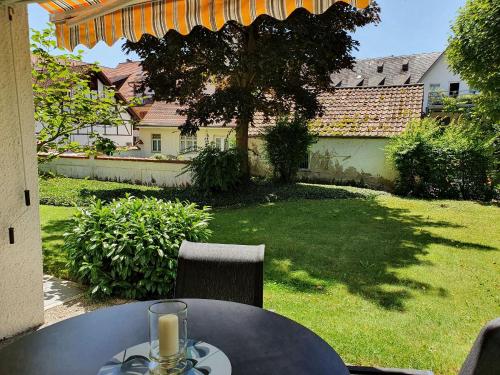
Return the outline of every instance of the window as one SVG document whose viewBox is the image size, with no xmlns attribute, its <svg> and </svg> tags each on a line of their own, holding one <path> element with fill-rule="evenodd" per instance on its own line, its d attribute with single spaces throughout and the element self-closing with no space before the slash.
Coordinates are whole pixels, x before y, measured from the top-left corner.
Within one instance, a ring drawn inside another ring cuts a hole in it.
<svg viewBox="0 0 500 375">
<path fill-rule="evenodd" d="M 403 63 L 402 66 L 402 71 L 406 72 L 409 71 L 409 62 L 407 61 Z"/>
<path fill-rule="evenodd" d="M 436 92 L 440 91 L 440 84 L 438 83 L 436 84 L 430 84 L 430 92 Z"/>
<path fill-rule="evenodd" d="M 228 147 L 227 143 L 227 139 L 224 137 L 215 137 L 214 140 L 215 146 L 222 151 L 226 150 Z"/>
<path fill-rule="evenodd" d="M 452 97 L 457 97 L 459 93 L 460 87 L 460 83 L 458 82 L 452 82 L 454 83 L 450 83 L 449 88 L 449 96 Z"/>
<path fill-rule="evenodd" d="M 161 135 L 159 134 L 152 134 L 152 147 L 151 145 L 152 152 L 157 152 L 157 153 L 161 152 Z"/>
<path fill-rule="evenodd" d="M 443 94 L 440 89 L 440 84 L 436 83 L 434 84 L 430 84 L 429 88 L 429 92 L 428 96 L 430 105 L 438 105 L 442 104 L 442 100 Z"/>
<path fill-rule="evenodd" d="M 197 147 L 197 136 L 195 135 L 193 136 L 181 136 L 180 139 L 180 152 L 182 153 L 187 152 L 196 151 Z"/>
<path fill-rule="evenodd" d="M 302 161 L 301 161 L 299 165 L 299 169 L 304 170 L 309 170 L 309 168 L 310 156 L 309 151 L 304 157 Z"/>
<path fill-rule="evenodd" d="M 385 63 L 379 63 L 379 65 L 377 67 L 377 71 L 378 73 L 382 73 L 383 72 L 384 64 Z"/>
</svg>

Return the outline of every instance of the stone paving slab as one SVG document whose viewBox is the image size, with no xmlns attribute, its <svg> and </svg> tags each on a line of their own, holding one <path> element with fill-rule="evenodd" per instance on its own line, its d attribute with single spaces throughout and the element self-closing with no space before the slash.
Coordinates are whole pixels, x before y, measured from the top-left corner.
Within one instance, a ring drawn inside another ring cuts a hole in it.
<svg viewBox="0 0 500 375">
<path fill-rule="evenodd" d="M 79 297 L 84 293 L 84 289 L 80 284 L 73 282 L 65 280 L 60 279 L 50 275 L 44 275 L 43 280 L 44 302 L 44 310 L 47 310 L 51 308 L 55 307 Z"/>
</svg>

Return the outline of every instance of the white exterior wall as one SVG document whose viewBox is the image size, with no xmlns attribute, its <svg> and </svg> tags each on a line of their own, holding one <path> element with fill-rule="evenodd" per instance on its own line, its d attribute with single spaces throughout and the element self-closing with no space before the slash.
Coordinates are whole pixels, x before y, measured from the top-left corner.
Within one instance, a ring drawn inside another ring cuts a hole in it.
<svg viewBox="0 0 500 375">
<path fill-rule="evenodd" d="M 389 138 L 332 138 L 322 137 L 310 149 L 309 169 L 299 171 L 299 177 L 306 180 L 342 183 L 343 182 L 361 181 L 370 186 L 380 188 L 391 189 L 397 174 L 386 158 L 385 147 L 389 143 Z M 271 170 L 265 161 L 263 139 L 251 138 L 250 143 L 252 172 L 258 175 L 270 174 Z"/>
<path fill-rule="evenodd" d="M 2 135 L 2 145 L 0 149 L 0 232 L 0 339 L 16 334 L 43 323 L 42 258 L 38 201 L 38 179 L 34 132 L 34 116 L 31 80 L 31 64 L 29 46 L 28 24 L 26 6 L 21 5 L 13 6 L 14 12 L 12 21 L 9 21 L 7 5 L 0 5 L 0 131 Z M 26 207 L 23 190 L 30 190 L 31 205 Z M 15 243 L 10 245 L 8 227 L 14 228 Z"/>
<path fill-rule="evenodd" d="M 89 158 L 81 156 L 62 156 L 57 159 L 41 165 L 40 168 L 45 171 L 51 171 L 55 173 L 69 177 L 78 178 L 90 178 L 100 180 L 105 180 L 126 182 L 149 185 L 168 186 L 183 186 L 191 184 L 191 178 L 190 173 L 181 174 L 187 163 L 178 161 L 128 159 L 124 158 L 109 157 Z"/>
<path fill-rule="evenodd" d="M 424 75 L 419 82 L 424 84 L 424 102 L 423 106 L 424 112 L 427 112 L 429 93 L 431 92 L 430 87 L 431 84 L 439 84 L 441 90 L 448 94 L 450 83 L 459 82 L 460 84 L 459 91 L 466 93 L 471 90 L 470 89 L 467 83 L 461 79 L 458 75 L 452 73 L 447 63 L 445 54 L 443 53 L 428 71 Z"/>
<path fill-rule="evenodd" d="M 180 153 L 180 130 L 175 127 L 152 127 L 148 126 L 139 128 L 139 139 L 144 143 L 139 146 L 142 151 L 142 156 L 146 157 L 150 157 L 156 154 L 178 156 Z M 234 139 L 234 129 L 226 127 L 220 128 L 214 128 L 202 127 L 197 133 L 197 145 L 199 148 L 204 146 L 208 138 L 208 142 L 213 142 L 215 137 L 228 137 L 230 144 L 232 139 Z M 161 135 L 161 152 L 159 153 L 152 152 L 152 134 L 157 134 Z M 194 153 L 183 154 L 180 158 L 190 159 L 197 154 L 193 152 Z"/>
</svg>

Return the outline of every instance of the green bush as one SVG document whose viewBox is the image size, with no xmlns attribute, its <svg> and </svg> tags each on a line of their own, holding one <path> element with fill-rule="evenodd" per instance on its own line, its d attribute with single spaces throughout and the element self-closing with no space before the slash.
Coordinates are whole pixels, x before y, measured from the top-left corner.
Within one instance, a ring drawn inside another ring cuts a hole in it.
<svg viewBox="0 0 500 375">
<path fill-rule="evenodd" d="M 96 135 L 93 144 L 97 152 L 103 153 L 106 155 L 111 156 L 116 150 L 116 145 L 111 139 L 100 136 L 101 135 Z"/>
<path fill-rule="evenodd" d="M 80 281 L 90 286 L 92 295 L 98 297 L 115 295 L 127 298 L 138 299 L 167 296 L 172 289 L 176 275 L 178 249 L 184 239 L 192 241 L 206 241 L 212 232 L 208 229 L 208 223 L 211 218 L 207 208 L 198 209 L 195 204 L 185 204 L 178 202 L 167 202 L 153 198 L 140 199 L 130 196 L 104 204 L 99 200 L 93 200 L 88 207 L 80 208 L 73 218 L 65 237 L 64 248 L 68 254 L 70 274 Z"/>
<path fill-rule="evenodd" d="M 238 151 L 234 148 L 222 151 L 214 145 L 210 144 L 203 148 L 196 157 L 192 159 L 191 163 L 184 169 L 191 172 L 193 184 L 195 188 L 203 192 L 224 192 L 233 190 L 241 183 L 240 155 Z"/>
<path fill-rule="evenodd" d="M 288 116 L 277 119 L 275 126 L 267 127 L 264 133 L 265 147 L 267 158 L 273 169 L 274 176 L 278 181 L 286 183 L 292 182 L 295 179 L 301 163 L 307 156 L 308 149 L 312 144 L 316 142 L 316 137 L 309 132 L 307 121 L 299 117 L 295 117 L 291 120 Z"/>
<path fill-rule="evenodd" d="M 492 141 L 476 127 L 466 122 L 454 122 L 446 126 L 441 125 L 434 119 L 428 118 L 410 122 L 404 132 L 392 139 L 387 148 L 387 152 L 399 174 L 396 184 L 396 192 L 401 195 L 428 198 L 449 198 L 478 199 L 482 200 L 491 198 L 492 188 L 489 183 L 489 177 L 493 164 Z"/>
</svg>

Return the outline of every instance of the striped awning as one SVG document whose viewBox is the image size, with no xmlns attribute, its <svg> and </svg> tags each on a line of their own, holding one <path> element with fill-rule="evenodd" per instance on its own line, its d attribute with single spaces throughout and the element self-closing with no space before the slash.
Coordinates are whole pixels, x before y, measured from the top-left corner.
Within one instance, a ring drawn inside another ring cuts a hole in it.
<svg viewBox="0 0 500 375">
<path fill-rule="evenodd" d="M 228 21 L 233 20 L 245 25 L 252 23 L 259 15 L 266 14 L 281 20 L 287 18 L 296 8 L 306 8 L 310 13 L 318 14 L 322 13 L 335 3 L 341 1 L 348 3 L 358 8 L 366 8 L 373 0 L 59 0 L 40 2 L 41 6 L 51 13 L 51 21 L 55 23 L 58 45 L 72 51 L 79 43 L 91 48 L 101 40 L 110 45 L 123 37 L 133 41 L 138 41 L 144 33 L 160 37 L 164 36 L 168 30 L 174 29 L 183 34 L 188 34 L 196 25 L 201 25 L 214 31 L 218 30 Z"/>
</svg>

